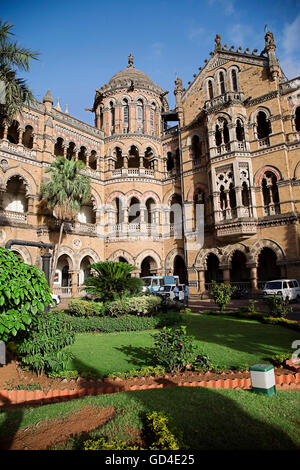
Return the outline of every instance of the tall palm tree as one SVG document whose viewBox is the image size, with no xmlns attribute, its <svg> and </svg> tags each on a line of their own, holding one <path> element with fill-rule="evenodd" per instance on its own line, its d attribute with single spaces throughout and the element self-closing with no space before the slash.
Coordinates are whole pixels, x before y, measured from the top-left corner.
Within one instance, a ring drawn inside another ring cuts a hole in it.
<svg viewBox="0 0 300 470">
<path fill-rule="evenodd" d="M 74 220 L 76 215 L 79 211 L 81 206 L 89 199 L 91 193 L 90 178 L 80 173 L 85 167 L 82 161 L 69 160 L 59 155 L 53 163 L 45 171 L 45 173 L 51 173 L 51 179 L 41 185 L 41 192 L 43 200 L 47 203 L 49 209 L 53 211 L 58 219 L 61 221 L 59 237 L 57 248 L 54 254 L 50 285 L 52 287 L 57 264 L 58 256 L 61 244 L 62 236 L 65 222 Z"/>
<path fill-rule="evenodd" d="M 11 123 L 16 114 L 21 113 L 24 104 L 29 105 L 36 102 L 32 92 L 27 85 L 25 80 L 16 76 L 18 70 L 29 72 L 29 64 L 31 59 L 37 59 L 39 54 L 27 48 L 21 46 L 10 38 L 14 35 L 11 30 L 13 26 L 7 22 L 3 22 L 0 18 L 0 116 L 7 124 Z"/>
</svg>

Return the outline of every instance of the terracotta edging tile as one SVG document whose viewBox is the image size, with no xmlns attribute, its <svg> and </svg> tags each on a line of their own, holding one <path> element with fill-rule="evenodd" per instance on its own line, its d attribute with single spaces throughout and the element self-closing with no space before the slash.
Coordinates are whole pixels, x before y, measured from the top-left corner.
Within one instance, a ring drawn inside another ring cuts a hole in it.
<svg viewBox="0 0 300 470">
<path fill-rule="evenodd" d="M 74 389 L 52 390 L 45 391 L 39 390 L 32 391 L 20 390 L 0 390 L 0 404 L 5 405 L 8 400 L 10 405 L 26 403 L 35 403 L 40 402 L 40 404 L 58 402 L 88 396 L 116 393 L 124 391 L 135 391 L 166 388 L 172 386 L 197 387 L 209 387 L 219 389 L 235 389 L 240 390 L 251 389 L 251 378 L 235 378 L 233 379 L 223 379 L 204 381 L 182 382 L 171 384 L 158 383 L 117 386 L 97 386 L 88 388 Z M 293 374 L 283 374 L 275 376 L 276 386 L 278 390 L 300 390 L 300 372 Z"/>
</svg>

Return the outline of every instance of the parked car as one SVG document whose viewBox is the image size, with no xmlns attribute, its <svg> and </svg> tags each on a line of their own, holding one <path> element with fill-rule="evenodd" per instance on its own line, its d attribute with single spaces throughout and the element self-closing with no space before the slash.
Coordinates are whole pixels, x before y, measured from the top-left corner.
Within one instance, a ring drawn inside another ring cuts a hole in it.
<svg viewBox="0 0 300 470">
<path fill-rule="evenodd" d="M 51 297 L 52 295 L 53 305 L 54 307 L 60 304 L 60 296 L 56 294 L 53 294 L 52 292 Z"/>
<path fill-rule="evenodd" d="M 263 289 L 263 297 L 266 298 L 267 296 L 276 295 L 281 296 L 284 300 L 288 302 L 292 301 L 296 301 L 300 302 L 300 289 L 298 281 L 294 279 L 282 279 L 276 280 L 268 281 L 265 285 Z"/>
<path fill-rule="evenodd" d="M 159 291 L 159 295 L 160 295 L 171 300 L 176 300 L 183 301 L 184 297 L 184 284 L 178 284 L 177 286 L 175 285 L 166 285 L 161 287 Z"/>
</svg>

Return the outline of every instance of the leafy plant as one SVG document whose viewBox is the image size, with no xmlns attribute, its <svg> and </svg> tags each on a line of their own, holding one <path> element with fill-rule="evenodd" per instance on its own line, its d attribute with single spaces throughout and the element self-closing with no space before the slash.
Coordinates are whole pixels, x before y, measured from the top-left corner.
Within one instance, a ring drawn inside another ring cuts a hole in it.
<svg viewBox="0 0 300 470">
<path fill-rule="evenodd" d="M 168 328 L 164 327 L 158 334 L 154 335 L 154 344 L 153 353 L 155 362 L 165 368 L 167 372 L 179 372 L 188 369 L 193 369 L 196 364 L 199 366 L 200 362 L 200 357 L 204 355 L 193 344 L 193 337 L 186 335 L 186 326 L 182 326 L 178 328 Z M 207 361 L 209 364 L 209 359 L 207 356 Z M 204 357 L 203 360 L 205 362 Z"/>
<path fill-rule="evenodd" d="M 5 103 L 0 103 L 0 114 L 6 123 L 10 124 L 15 116 L 21 112 L 24 104 L 30 105 L 36 102 L 32 92 L 27 85 L 25 80 L 16 76 L 17 69 L 27 72 L 29 71 L 29 64 L 31 59 L 38 60 L 38 53 L 19 45 L 16 41 L 12 41 L 11 38 L 14 35 L 11 30 L 13 26 L 7 22 L 2 22 L 0 19 L 0 81 L 5 85 Z"/>
<path fill-rule="evenodd" d="M 229 284 L 225 284 L 221 283 L 219 284 L 214 281 L 212 281 L 212 287 L 210 291 L 211 296 L 215 302 L 219 307 L 221 311 L 224 311 L 230 300 L 233 293 L 236 289 L 236 287 Z"/>
<path fill-rule="evenodd" d="M 44 311 L 45 306 L 49 306 L 52 302 L 51 292 L 48 285 L 43 272 L 36 267 L 26 264 L 21 260 L 12 252 L 0 246 L 0 340 L 6 341 L 16 335 L 20 330 L 23 331 L 30 329 L 31 325 L 40 313 Z"/>
<path fill-rule="evenodd" d="M 154 295 L 149 296 L 138 296 L 126 298 L 126 297 L 112 302 L 107 305 L 106 310 L 109 316 L 118 316 L 126 314 L 133 314 L 142 316 L 149 315 L 156 312 L 161 303 L 161 299 Z"/>
<path fill-rule="evenodd" d="M 70 353 L 63 350 L 66 346 L 72 344 L 75 338 L 75 334 L 70 324 L 67 320 L 63 321 L 59 316 L 51 312 L 46 315 L 40 316 L 32 329 L 27 333 L 20 335 L 17 350 L 18 357 L 21 361 L 22 365 L 39 373 L 64 370 L 68 361 L 71 357 Z"/>
<path fill-rule="evenodd" d="M 71 315 L 80 316 L 99 316 L 104 314 L 103 303 L 90 301 L 90 300 L 75 299 L 71 299 L 69 302 L 68 307 L 68 311 Z"/>
<path fill-rule="evenodd" d="M 90 180 L 88 176 L 81 174 L 81 172 L 85 167 L 82 161 L 68 160 L 62 156 L 58 156 L 45 171 L 45 173 L 51 173 L 51 179 L 41 185 L 41 192 L 43 200 L 47 203 L 49 209 L 55 212 L 56 215 L 61 221 L 59 237 L 57 248 L 54 255 L 50 285 L 52 286 L 56 270 L 58 255 L 61 243 L 65 220 L 73 220 L 83 204 L 89 199 L 91 192 Z"/>
<path fill-rule="evenodd" d="M 85 282 L 86 287 L 86 291 L 92 293 L 95 299 L 104 300 L 113 300 L 120 299 L 127 292 L 132 294 L 137 292 L 141 289 L 143 282 L 140 278 L 132 277 L 131 274 L 136 268 L 136 267 L 127 263 L 107 261 L 92 264 L 90 267 L 93 271 L 93 276 L 87 278 Z"/>
<path fill-rule="evenodd" d="M 282 296 L 273 295 L 265 298 L 265 301 L 268 306 L 270 314 L 274 317 L 283 317 L 283 318 L 287 316 L 287 314 L 292 312 L 292 308 L 288 306 L 286 302 L 282 297 Z"/>
</svg>

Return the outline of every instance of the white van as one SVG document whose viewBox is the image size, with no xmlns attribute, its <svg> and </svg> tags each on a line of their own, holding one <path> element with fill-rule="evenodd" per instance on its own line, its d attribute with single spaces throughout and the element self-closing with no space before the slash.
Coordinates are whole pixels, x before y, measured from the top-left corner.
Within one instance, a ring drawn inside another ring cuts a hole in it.
<svg viewBox="0 0 300 470">
<path fill-rule="evenodd" d="M 300 289 L 298 281 L 294 279 L 283 279 L 277 280 L 268 281 L 265 285 L 263 289 L 263 296 L 265 297 L 273 295 L 283 296 L 281 297 L 288 302 L 297 300 L 299 303 L 300 299 Z"/>
</svg>

